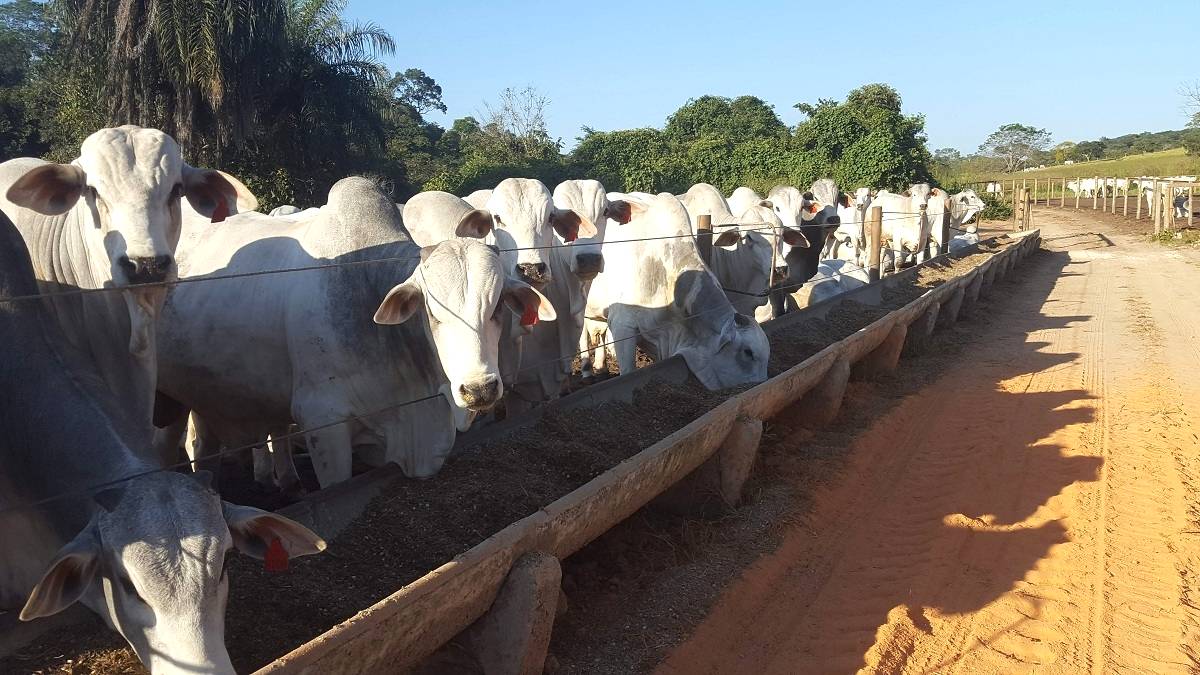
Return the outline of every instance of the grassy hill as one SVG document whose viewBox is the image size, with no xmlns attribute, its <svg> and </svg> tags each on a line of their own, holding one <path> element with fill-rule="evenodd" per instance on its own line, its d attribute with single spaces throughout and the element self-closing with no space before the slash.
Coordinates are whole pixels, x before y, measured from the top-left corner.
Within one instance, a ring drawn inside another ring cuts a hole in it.
<svg viewBox="0 0 1200 675">
<path fill-rule="evenodd" d="M 1051 166 L 1044 169 L 1002 175 L 1007 178 L 1060 177 L 1074 178 L 1079 177 L 1111 176 L 1120 177 L 1190 175 L 1200 174 L 1200 157 L 1187 156 L 1182 148 L 1128 156 L 1124 158 L 1082 162 L 1066 166 Z"/>
</svg>

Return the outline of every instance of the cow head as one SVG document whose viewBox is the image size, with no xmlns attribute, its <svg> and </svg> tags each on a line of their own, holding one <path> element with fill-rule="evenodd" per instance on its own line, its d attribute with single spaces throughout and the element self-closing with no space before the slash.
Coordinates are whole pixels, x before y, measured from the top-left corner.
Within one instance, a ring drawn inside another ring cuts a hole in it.
<svg viewBox="0 0 1200 675">
<path fill-rule="evenodd" d="M 577 214 L 585 221 L 593 223 L 596 233 L 589 236 L 579 236 L 566 247 L 556 250 L 574 275 L 584 282 L 594 279 L 605 268 L 601 250 L 605 231 L 608 220 L 612 220 L 618 224 L 628 223 L 632 216 L 632 208 L 629 203 L 618 199 L 610 201 L 602 184 L 594 180 L 567 180 L 555 187 L 553 194 L 553 206 L 560 211 L 571 211 Z"/>
<path fill-rule="evenodd" d="M 239 211 L 257 208 L 256 198 L 240 181 L 222 172 L 194 168 L 183 163 L 177 142 L 159 130 L 130 126 L 98 130 L 82 143 L 80 157 L 71 164 L 43 164 L 32 169 L 10 186 L 6 197 L 13 203 L 47 216 L 62 215 L 78 207 L 82 234 L 89 250 L 89 261 L 98 279 L 110 279 L 116 287 L 170 280 L 175 274 L 174 252 L 180 236 L 181 222 L 180 199 L 186 197 L 196 211 L 217 221 Z M 148 327 L 163 299 L 162 288 L 144 288 L 126 294 L 133 328 L 129 350 L 139 354 L 149 345 Z"/>
<path fill-rule="evenodd" d="M 976 215 L 985 209 L 986 205 L 973 189 L 967 189 L 950 197 L 951 201 L 951 215 L 954 226 L 959 226 L 970 221 Z"/>
<path fill-rule="evenodd" d="M 536 287 L 545 287 L 551 280 L 551 270 L 548 260 L 554 247 L 564 242 L 571 242 L 580 237 L 596 236 L 596 225 L 572 210 L 555 208 L 549 190 L 539 180 L 512 178 L 503 181 L 493 190 L 485 209 L 479 209 L 464 216 L 464 223 L 471 218 L 469 227 L 461 223 L 456 233 L 460 236 L 486 237 L 503 251 L 505 266 L 511 275 Z"/>
<path fill-rule="evenodd" d="M 686 336 L 677 352 L 685 359 L 690 370 L 707 389 L 717 390 L 766 380 L 770 348 L 769 342 L 762 328 L 751 318 L 735 311 L 711 274 L 686 271 L 675 282 L 676 303 L 691 320 L 685 324 Z"/>
<path fill-rule="evenodd" d="M 386 325 L 398 324 L 408 320 L 423 308 L 430 340 L 437 352 L 455 404 L 460 408 L 478 412 L 489 410 L 504 394 L 498 359 L 499 343 L 504 323 L 510 311 L 519 316 L 522 325 L 530 326 L 539 321 L 556 320 L 556 314 L 549 300 L 531 286 L 508 276 L 499 256 L 494 248 L 473 239 L 451 239 L 422 250 L 420 263 L 410 278 L 390 290 L 375 313 L 374 322 Z"/>
<path fill-rule="evenodd" d="M 192 476 L 169 471 L 141 476 L 95 496 L 99 505 L 88 525 L 57 553 L 20 613 L 22 621 L 52 615 L 82 600 L 125 638 L 151 672 L 234 672 L 224 644 L 224 621 L 228 591 L 227 564 L 234 549 L 255 558 L 273 557 L 275 564 L 290 557 L 314 554 L 325 549 L 325 541 L 300 524 L 276 514 L 223 502 L 207 484 L 205 473 Z"/>
</svg>

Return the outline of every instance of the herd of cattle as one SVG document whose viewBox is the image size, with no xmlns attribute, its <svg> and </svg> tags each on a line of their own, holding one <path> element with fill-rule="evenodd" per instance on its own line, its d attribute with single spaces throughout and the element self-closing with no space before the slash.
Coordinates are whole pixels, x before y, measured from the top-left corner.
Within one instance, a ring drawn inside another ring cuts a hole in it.
<svg viewBox="0 0 1200 675">
<path fill-rule="evenodd" d="M 1163 178 L 1140 178 L 1136 179 L 1114 178 L 1083 178 L 1065 181 L 1065 189 L 1070 190 L 1071 194 L 1089 198 L 1101 197 L 1126 196 L 1130 191 L 1139 192 L 1146 201 L 1148 207 L 1152 207 L 1152 201 L 1154 197 L 1155 185 L 1165 182 L 1182 183 L 1196 183 L 1196 176 L 1174 176 Z M 1187 187 L 1173 187 L 1172 203 L 1175 218 L 1187 217 L 1191 196 Z M 1004 190 L 1001 182 L 991 181 L 984 187 L 987 194 L 1002 195 Z"/>
<path fill-rule="evenodd" d="M 0 548 L 0 609 L 20 609 L 21 620 L 49 616 L 81 601 L 121 633 L 152 672 L 233 672 L 223 641 L 227 556 L 235 549 L 273 565 L 325 549 L 325 542 L 303 526 L 275 514 L 222 501 L 210 473 L 162 470 L 253 447 L 255 480 L 286 491 L 299 488 L 288 428 L 299 427 L 321 487 L 349 479 L 353 456 L 369 464 L 396 463 L 410 476 L 429 477 L 441 468 L 458 434 L 503 400 L 512 412 L 561 396 L 579 355 L 585 377 L 614 354 L 621 372 L 633 370 L 638 346 L 657 359 L 680 355 L 703 385 L 714 390 L 766 379 L 769 344 L 759 322 L 865 284 L 866 212 L 871 205 L 883 207 L 883 238 L 893 269 L 941 244 L 941 216 L 948 212 L 956 248 L 978 240 L 966 223 L 985 206 L 972 190 L 953 195 L 921 183 L 900 194 L 862 188 L 848 194 L 827 178 L 809 188 L 777 187 L 764 197 L 743 186 L 727 198 L 709 184 L 694 185 L 686 194 L 609 193 L 595 180 L 568 180 L 551 191 L 537 180 L 514 178 L 464 197 L 428 191 L 398 205 L 367 179 L 351 177 L 334 184 L 323 207 L 258 213 L 255 195 L 233 176 L 184 164 L 176 141 L 156 130 L 127 126 L 93 133 L 70 165 L 25 158 L 0 163 L 0 329 L 9 348 L 0 371 L 6 394 L 0 409 L 0 538 L 12 544 Z M 701 257 L 694 226 L 703 213 L 713 222 L 711 257 Z"/>
</svg>

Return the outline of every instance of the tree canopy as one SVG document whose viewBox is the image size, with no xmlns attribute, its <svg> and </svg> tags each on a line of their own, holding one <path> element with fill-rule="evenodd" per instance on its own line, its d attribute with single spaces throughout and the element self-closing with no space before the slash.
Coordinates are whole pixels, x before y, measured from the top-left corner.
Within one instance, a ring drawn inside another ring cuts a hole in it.
<svg viewBox="0 0 1200 675">
<path fill-rule="evenodd" d="M 925 146 L 922 117 L 902 113 L 900 95 L 887 84 L 869 84 L 849 92 L 846 100 L 796 105 L 808 118 L 791 129 L 768 103 L 750 94 L 731 98 L 706 94 L 687 101 L 664 121 L 663 127 L 604 131 L 586 128 L 571 153 L 549 131 L 547 117 L 552 101 L 535 87 L 511 87 L 484 94 L 480 116 L 458 118 L 447 130 L 426 117 L 447 110 L 441 84 L 419 67 L 385 71 L 381 59 L 396 52 L 395 40 L 378 26 L 344 19 L 345 0 L 221 0 L 189 4 L 157 0 L 14 0 L 0 9 L 0 145 L 5 157 L 32 155 L 66 162 L 76 157 L 81 140 L 98 128 L 131 122 L 162 129 L 179 140 L 189 162 L 233 172 L 257 194 L 264 209 L 286 202 L 304 206 L 321 203 L 333 182 L 350 174 L 372 175 L 401 202 L 422 189 L 444 189 L 461 195 L 511 176 L 535 177 L 552 186 L 565 178 L 597 178 L 613 191 L 682 191 L 695 182 L 710 182 L 727 192 L 743 184 L 763 192 L 778 184 L 806 185 L 821 176 L 832 176 L 846 186 L 900 187 L 929 177 L 931 157 Z"/>
<path fill-rule="evenodd" d="M 989 136 L 980 147 L 980 152 L 1002 160 L 1005 173 L 1024 167 L 1035 153 L 1043 151 L 1049 146 L 1051 135 L 1047 130 L 1017 123 L 1003 125 Z"/>
</svg>

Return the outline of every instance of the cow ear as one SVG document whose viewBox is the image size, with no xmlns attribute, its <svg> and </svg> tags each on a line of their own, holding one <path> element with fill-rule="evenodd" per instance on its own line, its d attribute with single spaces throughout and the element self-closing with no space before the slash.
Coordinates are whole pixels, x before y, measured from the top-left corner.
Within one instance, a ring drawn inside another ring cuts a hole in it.
<svg viewBox="0 0 1200 675">
<path fill-rule="evenodd" d="M 736 247 L 740 239 L 739 229 L 734 227 L 723 230 L 713 242 L 713 245 L 722 248 L 730 249 Z"/>
<path fill-rule="evenodd" d="M 560 209 L 554 208 L 550 216 L 550 224 L 564 241 L 570 242 L 580 237 L 588 238 L 596 235 L 597 231 L 594 224 L 571 209 Z"/>
<path fill-rule="evenodd" d="M 910 197 L 912 196 L 910 190 L 906 189 L 900 194 L 905 197 Z"/>
<path fill-rule="evenodd" d="M 395 325 L 403 323 L 413 316 L 424 304 L 423 292 L 417 284 L 409 280 L 392 288 L 385 297 L 377 309 L 373 318 L 375 323 L 382 325 Z"/>
<path fill-rule="evenodd" d="M 326 542 L 312 531 L 297 522 L 282 516 L 251 507 L 222 502 L 223 513 L 235 547 L 244 554 L 262 560 L 273 541 L 279 541 L 288 557 L 294 557 L 315 554 L 325 550 Z"/>
<path fill-rule="evenodd" d="M 537 320 L 546 321 L 554 321 L 558 317 L 550 301 L 544 295 L 524 282 L 509 280 L 506 284 L 502 295 L 502 299 L 506 306 L 521 318 L 521 324 L 527 326 L 535 324 Z"/>
<path fill-rule="evenodd" d="M 27 621 L 53 615 L 67 608 L 81 597 L 92 583 L 97 571 L 100 548 L 94 519 L 72 540 L 59 551 L 45 574 L 31 592 L 19 616 L 20 620 Z"/>
<path fill-rule="evenodd" d="M 456 227 L 455 234 L 458 237 L 483 239 L 492 231 L 493 223 L 493 214 L 485 210 L 474 209 L 465 214 L 460 220 Z"/>
<path fill-rule="evenodd" d="M 811 245 L 806 236 L 798 230 L 785 228 L 783 232 L 783 238 L 784 242 L 795 248 L 809 248 Z"/>
<path fill-rule="evenodd" d="M 848 194 L 844 193 L 839 193 L 839 203 L 844 207 L 849 207 L 851 204 L 851 200 Z"/>
<path fill-rule="evenodd" d="M 257 199 L 247 187 L 234 177 L 219 170 L 200 169 L 185 165 L 182 172 L 184 193 L 193 209 L 198 213 L 210 218 L 212 222 L 221 222 L 227 217 L 236 213 L 255 210 L 258 206 Z"/>
<path fill-rule="evenodd" d="M 761 200 L 758 205 L 769 209 L 773 209 L 775 204 L 770 200 Z"/>
<path fill-rule="evenodd" d="M 813 201 L 815 198 L 812 192 L 808 190 L 808 192 L 803 193 L 802 198 L 809 201 Z"/>
<path fill-rule="evenodd" d="M 633 204 L 624 200 L 615 200 L 608 203 L 605 209 L 604 216 L 621 224 L 627 224 L 632 218 L 634 210 Z"/>
<path fill-rule="evenodd" d="M 6 196 L 9 201 L 18 206 L 28 208 L 42 215 L 51 216 L 64 214 L 76 204 L 86 184 L 86 174 L 78 166 L 62 164 L 44 164 L 27 172 L 8 189 Z"/>
</svg>

